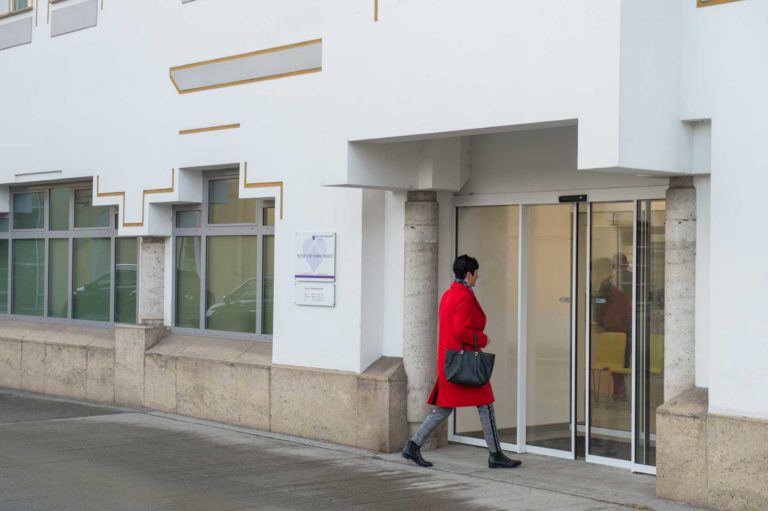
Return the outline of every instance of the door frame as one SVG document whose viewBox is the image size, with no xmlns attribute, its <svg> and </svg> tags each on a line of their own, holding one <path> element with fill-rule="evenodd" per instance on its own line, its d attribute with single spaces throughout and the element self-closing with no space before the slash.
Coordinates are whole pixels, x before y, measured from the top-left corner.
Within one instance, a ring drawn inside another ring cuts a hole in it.
<svg viewBox="0 0 768 511">
<path fill-rule="evenodd" d="M 577 387 L 576 383 L 577 363 L 577 299 L 571 300 L 571 416 L 570 420 L 571 440 L 571 451 L 565 451 L 526 445 L 526 375 L 527 357 L 525 285 L 525 263 L 527 206 L 561 204 L 559 197 L 563 195 L 587 195 L 587 237 L 591 231 L 592 203 L 633 201 L 633 260 L 637 262 L 637 229 L 638 211 L 637 202 L 643 200 L 664 200 L 667 186 L 602 189 L 574 190 L 490 194 L 454 195 L 450 229 L 451 235 L 451 260 L 457 256 L 457 208 L 466 207 L 499 206 L 519 206 L 518 281 L 518 292 L 517 425 L 516 444 L 501 442 L 502 449 L 518 453 L 530 453 L 568 459 L 576 459 L 577 405 Z M 635 464 L 636 428 L 636 328 L 632 328 L 631 342 L 632 350 L 630 363 L 633 368 L 631 382 L 631 461 L 626 461 L 589 454 L 589 434 L 585 433 L 585 461 L 655 475 L 657 467 Z M 573 203 L 571 297 L 577 297 L 578 203 Z M 585 406 L 585 429 L 590 429 L 591 391 L 591 377 L 589 365 L 589 355 L 591 347 L 591 335 L 587 330 L 586 341 L 584 398 Z M 454 414 L 449 421 L 448 432 L 449 441 L 483 447 L 487 447 L 484 440 L 455 434 Z M 587 284 L 584 299 L 585 328 L 590 329 L 591 302 L 590 287 Z M 587 274 L 584 282 L 591 282 L 591 243 L 586 243 Z M 633 284 L 633 326 L 636 321 L 637 275 L 634 271 Z"/>
</svg>

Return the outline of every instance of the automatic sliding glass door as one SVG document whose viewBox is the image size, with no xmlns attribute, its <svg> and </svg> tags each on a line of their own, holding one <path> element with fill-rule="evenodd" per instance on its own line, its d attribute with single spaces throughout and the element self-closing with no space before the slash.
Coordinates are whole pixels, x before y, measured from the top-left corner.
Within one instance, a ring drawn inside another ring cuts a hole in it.
<svg viewBox="0 0 768 511">
<path fill-rule="evenodd" d="M 497 355 L 493 379 L 499 433 L 505 448 L 589 460 L 653 473 L 655 462 L 655 410 L 663 401 L 664 315 L 664 236 L 665 204 L 662 199 L 595 203 L 460 207 L 457 211 L 457 255 L 467 253 L 479 259 L 483 276 L 475 290 L 488 318 L 487 332 L 493 341 L 488 350 Z M 453 420 L 453 439 L 477 445 L 485 445 L 476 410 L 459 408 Z"/>
</svg>

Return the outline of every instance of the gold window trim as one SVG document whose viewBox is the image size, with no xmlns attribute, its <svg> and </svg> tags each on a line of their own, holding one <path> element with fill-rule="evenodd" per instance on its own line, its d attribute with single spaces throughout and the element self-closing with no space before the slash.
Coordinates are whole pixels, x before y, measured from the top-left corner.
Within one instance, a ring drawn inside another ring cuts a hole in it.
<svg viewBox="0 0 768 511">
<path fill-rule="evenodd" d="M 697 8 L 703 7 L 707 7 L 720 4 L 734 2 L 739 0 L 697 0 Z"/>
</svg>

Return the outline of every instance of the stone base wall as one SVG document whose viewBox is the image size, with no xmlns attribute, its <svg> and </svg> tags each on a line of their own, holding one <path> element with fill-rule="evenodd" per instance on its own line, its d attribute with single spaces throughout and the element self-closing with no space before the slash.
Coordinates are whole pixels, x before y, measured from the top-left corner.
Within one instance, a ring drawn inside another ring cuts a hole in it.
<svg viewBox="0 0 768 511">
<path fill-rule="evenodd" d="M 271 345 L 266 343 L 188 336 L 169 335 L 165 327 L 119 326 L 112 328 L 93 328 L 3 321 L 0 325 L 0 386 L 66 397 L 147 408 L 225 423 L 386 452 L 400 450 L 409 436 L 406 415 L 406 378 L 401 358 L 382 357 L 362 374 L 272 365 Z"/>
<path fill-rule="evenodd" d="M 45 394 L 104 402 L 114 402 L 115 342 L 113 328 L 72 327 L 50 324 L 29 324 L 20 322 L 4 321 L 0 327 L 0 386 Z"/>
<path fill-rule="evenodd" d="M 657 495 L 664 498 L 686 502 L 702 507 L 717 510 L 764 510 L 768 508 L 768 422 L 745 418 L 720 416 L 708 413 L 708 393 L 706 389 L 694 388 L 683 393 L 661 406 L 657 412 Z"/>
</svg>

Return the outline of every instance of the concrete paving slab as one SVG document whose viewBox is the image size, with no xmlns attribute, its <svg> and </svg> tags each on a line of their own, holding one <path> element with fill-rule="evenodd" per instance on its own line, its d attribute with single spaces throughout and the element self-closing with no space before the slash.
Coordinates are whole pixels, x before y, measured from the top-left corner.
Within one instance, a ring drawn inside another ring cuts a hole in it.
<svg viewBox="0 0 768 511">
<path fill-rule="evenodd" d="M 693 509 L 654 498 L 654 478 L 578 462 L 523 455 L 523 469 L 487 470 L 485 450 L 457 444 L 426 454 L 436 465 L 434 469 L 422 469 L 396 455 L 383 455 L 368 451 L 161 413 L 98 406 L 0 390 L 0 507 L 3 511 L 178 510 L 192 511 L 301 510 L 475 510 L 538 509 L 570 511 L 603 510 L 674 510 Z"/>
<path fill-rule="evenodd" d="M 0 424 L 44 420 L 122 413 L 123 409 L 106 406 L 96 406 L 91 404 L 79 403 L 68 400 L 57 400 L 42 396 L 37 396 L 15 392 L 8 392 L 0 391 Z"/>
</svg>

